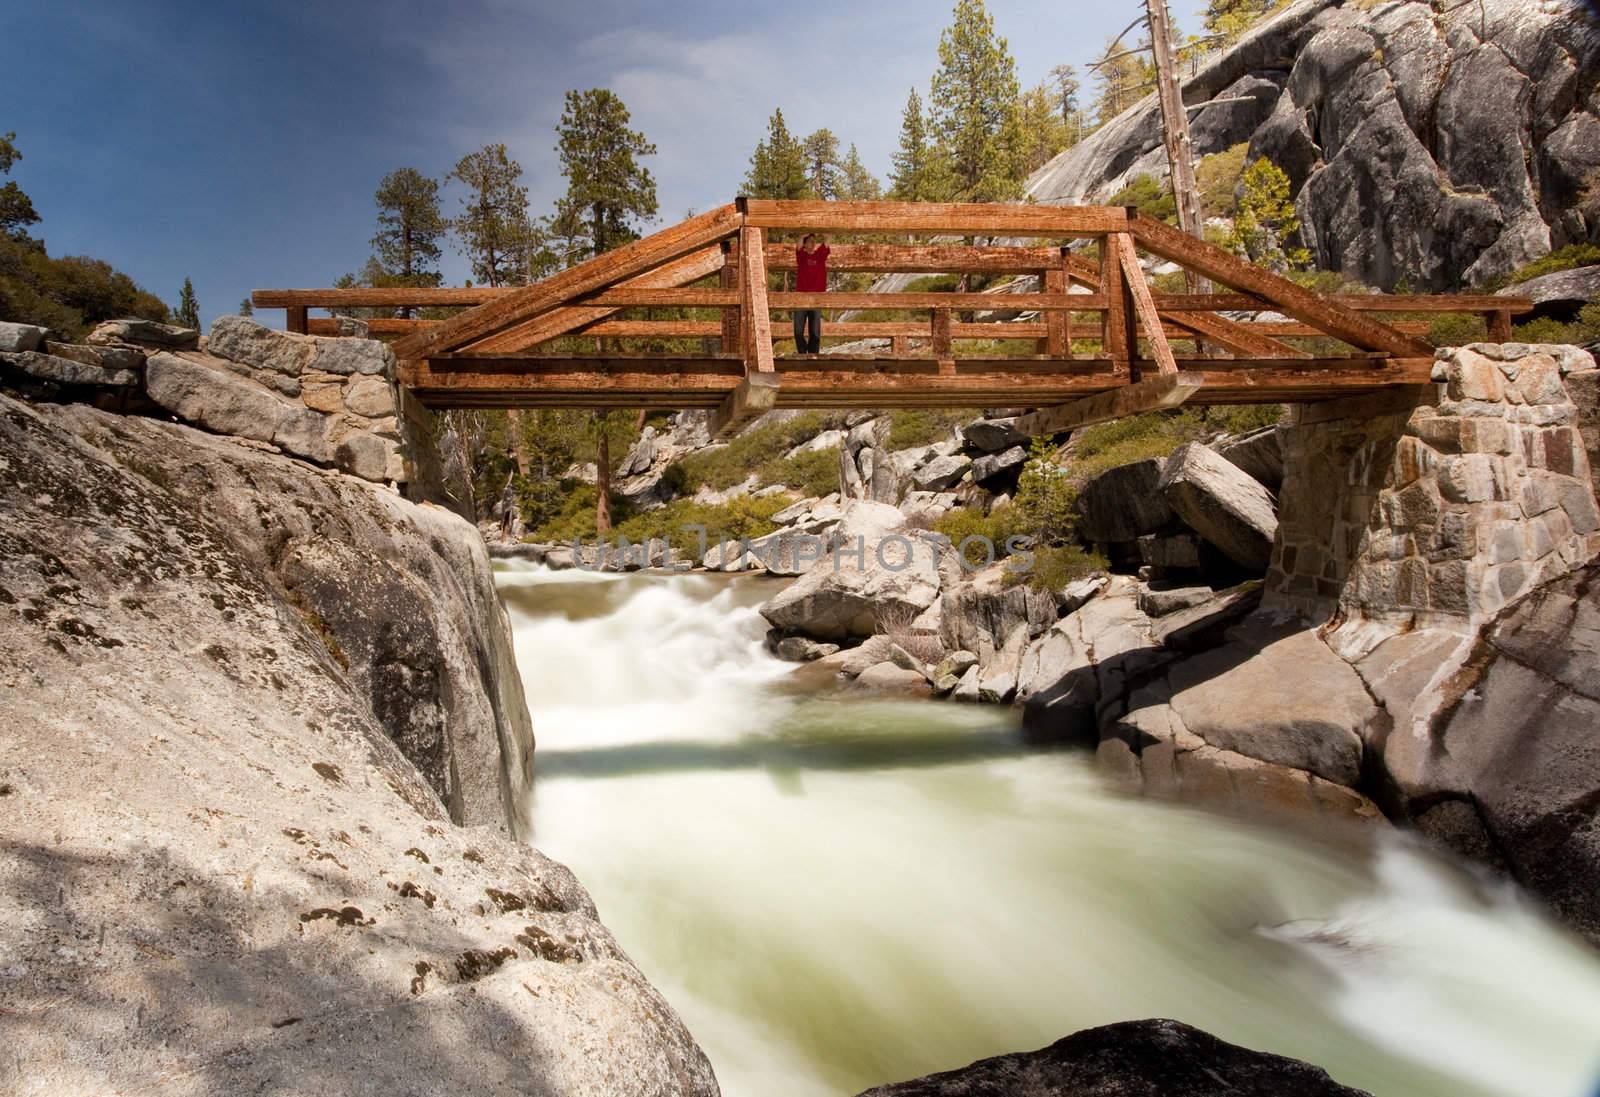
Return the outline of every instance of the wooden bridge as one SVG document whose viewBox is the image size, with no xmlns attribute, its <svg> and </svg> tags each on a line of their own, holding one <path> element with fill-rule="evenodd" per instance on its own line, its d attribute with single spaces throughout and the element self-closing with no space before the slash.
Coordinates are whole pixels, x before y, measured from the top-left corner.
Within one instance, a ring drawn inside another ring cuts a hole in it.
<svg viewBox="0 0 1600 1097">
<path fill-rule="evenodd" d="M 1473 313 L 1486 317 L 1491 341 L 1509 341 L 1512 316 L 1532 310 L 1530 301 L 1500 297 L 1323 296 L 1129 208 L 991 204 L 771 201 L 742 198 L 532 284 L 513 288 L 256 290 L 255 307 L 287 309 L 289 330 L 333 335 L 337 321 L 308 319 L 310 308 L 468 306 L 444 320 L 374 319 L 369 332 L 394 338 L 402 383 L 432 408 L 716 408 L 714 427 L 721 434 L 772 408 L 999 406 L 1036 408 L 1019 425 L 1037 435 L 1176 404 L 1313 402 L 1428 383 L 1433 357 L 1425 321 L 1384 322 L 1384 314 Z M 787 292 L 770 288 L 769 273 L 795 269 L 795 242 L 805 231 L 877 240 L 984 238 L 991 244 L 878 242 L 832 245 L 830 271 L 878 274 L 1036 275 L 1033 292 Z M 793 340 L 771 313 L 797 309 L 847 310 L 849 319 L 825 325 L 826 337 L 890 340 L 890 353 L 777 354 L 777 346 Z M 1223 292 L 1155 293 L 1143 272 L 1141 253 L 1219 287 Z M 969 343 L 1028 339 L 1032 353 L 1003 355 Z M 700 338 L 699 353 L 661 353 L 648 346 Z M 656 309 L 699 311 L 716 319 L 652 319 Z M 917 319 L 860 320 L 855 315 L 884 310 Z M 1002 314 L 1038 314 L 1032 322 L 1003 321 Z"/>
</svg>

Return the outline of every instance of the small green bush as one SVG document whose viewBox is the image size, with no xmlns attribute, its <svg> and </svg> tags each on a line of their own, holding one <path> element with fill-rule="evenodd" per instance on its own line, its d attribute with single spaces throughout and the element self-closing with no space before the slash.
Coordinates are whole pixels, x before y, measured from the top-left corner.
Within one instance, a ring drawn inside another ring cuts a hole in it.
<svg viewBox="0 0 1600 1097">
<path fill-rule="evenodd" d="M 954 427 L 978 417 L 981 413 L 975 409 L 901 409 L 890 412 L 890 430 L 888 444 L 890 451 L 932 444 L 947 438 Z"/>
<path fill-rule="evenodd" d="M 1545 275 L 1592 265 L 1600 264 L 1600 246 L 1586 243 L 1568 245 L 1519 268 L 1508 277 L 1500 281 L 1497 285 L 1510 285 Z"/>
<path fill-rule="evenodd" d="M 670 474 L 683 491 L 693 492 L 703 485 L 716 490 L 722 490 L 742 482 L 764 464 L 781 458 L 788 451 L 826 429 L 838 419 L 811 412 L 786 420 L 757 427 L 734 439 L 727 445 L 690 454 L 674 465 Z"/>
<path fill-rule="evenodd" d="M 1513 329 L 1513 339 L 1518 342 L 1584 345 L 1600 341 L 1600 302 L 1591 302 L 1583 307 L 1575 321 L 1566 323 L 1550 318 L 1541 318 L 1516 325 Z"/>
<path fill-rule="evenodd" d="M 790 501 L 781 497 L 742 497 L 719 504 L 708 504 L 689 499 L 675 500 L 662 507 L 640 513 L 615 526 L 613 538 L 624 537 L 636 544 L 652 538 L 666 538 L 681 557 L 699 547 L 699 532 L 688 527 L 704 527 L 708 547 L 729 540 L 760 537 L 779 528 L 771 521 L 772 515 L 788 506 Z"/>
<path fill-rule="evenodd" d="M 1108 204 L 1115 206 L 1135 206 L 1141 214 L 1175 224 L 1177 220 L 1176 199 L 1160 180 L 1149 174 L 1140 174 L 1112 196 Z"/>
<path fill-rule="evenodd" d="M 1080 483 L 1110 469 L 1151 457 L 1165 456 L 1182 443 L 1198 438 L 1205 431 L 1200 412 L 1192 408 L 1175 411 L 1147 413 L 1086 427 L 1079 433 L 1069 471 Z"/>
<path fill-rule="evenodd" d="M 1034 558 L 1032 566 L 1024 570 L 1007 571 L 1006 582 L 1011 585 L 1025 585 L 1040 591 L 1058 591 L 1076 581 L 1107 570 L 1110 564 L 1102 555 L 1086 550 L 1075 543 L 1056 546 L 1040 546 L 1031 550 Z"/>
<path fill-rule="evenodd" d="M 783 485 L 794 489 L 807 496 L 822 497 L 838 490 L 840 470 L 840 448 L 835 446 L 826 449 L 809 451 L 790 457 L 776 458 L 765 463 L 756 471 L 762 485 Z"/>
</svg>

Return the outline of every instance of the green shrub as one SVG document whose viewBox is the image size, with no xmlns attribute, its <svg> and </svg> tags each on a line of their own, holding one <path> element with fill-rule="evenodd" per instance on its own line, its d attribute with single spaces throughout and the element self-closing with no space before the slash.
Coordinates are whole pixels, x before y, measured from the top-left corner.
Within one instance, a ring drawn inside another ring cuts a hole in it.
<svg viewBox="0 0 1600 1097">
<path fill-rule="evenodd" d="M 1031 550 L 1034 559 L 1031 568 L 1006 572 L 1006 583 L 1013 585 L 1026 585 L 1040 591 L 1058 591 L 1076 581 L 1107 570 L 1110 564 L 1102 555 L 1086 550 L 1076 543 L 1056 546 L 1040 546 Z"/>
<path fill-rule="evenodd" d="M 811 412 L 783 421 L 762 425 L 735 438 L 727 445 L 694 453 L 677 462 L 670 474 L 683 491 L 694 491 L 703 485 L 720 491 L 742 482 L 764 464 L 781 458 L 788 451 L 813 437 L 839 420 Z"/>
<path fill-rule="evenodd" d="M 821 497 L 837 491 L 840 472 L 840 447 L 835 446 L 820 450 L 807 451 L 791 457 L 783 457 L 770 460 L 756 470 L 762 485 L 783 485 L 794 489 L 807 496 Z"/>
<path fill-rule="evenodd" d="M 953 428 L 978 417 L 981 413 L 975 409 L 900 409 L 890 412 L 890 429 L 888 444 L 889 450 L 897 450 L 932 444 L 947 438 Z"/>
<path fill-rule="evenodd" d="M 1112 196 L 1108 204 L 1115 206 L 1136 206 L 1141 214 L 1175 224 L 1177 220 L 1177 210 L 1175 198 L 1160 180 L 1149 174 L 1140 174 Z"/>
<path fill-rule="evenodd" d="M 559 506 L 547 520 L 527 534 L 526 539 L 535 542 L 566 542 L 576 539 L 593 539 L 596 535 L 595 512 L 598 494 L 596 485 L 573 480 L 565 480 L 561 482 L 563 493 Z M 614 525 L 626 520 L 631 510 L 628 503 L 619 496 L 613 495 L 611 499 L 611 512 Z"/>
<path fill-rule="evenodd" d="M 1196 166 L 1196 182 L 1200 192 L 1202 212 L 1207 217 L 1225 217 L 1233 215 L 1248 153 L 1248 142 L 1242 142 L 1225 151 L 1204 157 Z"/>
<path fill-rule="evenodd" d="M 1513 329 L 1513 340 L 1522 342 L 1584 345 L 1600 341 L 1600 302 L 1591 302 L 1583 307 L 1575 321 L 1566 323 L 1550 318 L 1541 318 L 1516 325 Z"/>
<path fill-rule="evenodd" d="M 1483 317 L 1478 315 L 1448 314 L 1429 317 L 1430 329 L 1427 338 L 1436 347 L 1455 347 L 1483 341 L 1487 338 L 1487 326 Z"/>
<path fill-rule="evenodd" d="M 1509 276 L 1499 281 L 1495 286 L 1515 284 L 1545 275 L 1600 263 L 1600 246 L 1586 243 L 1568 245 L 1519 268 Z"/>
<path fill-rule="evenodd" d="M 1284 416 L 1284 406 L 1280 404 L 1243 404 L 1239 405 L 1218 405 L 1198 409 L 1206 431 L 1239 435 L 1251 433 L 1280 423 Z"/>
<path fill-rule="evenodd" d="M 1090 426 L 1079 432 L 1069 471 L 1077 481 L 1082 482 L 1110 469 L 1151 457 L 1165 456 L 1182 443 L 1198 438 L 1205 431 L 1199 409 L 1188 409 L 1148 413 Z"/>
<path fill-rule="evenodd" d="M 682 557 L 698 548 L 700 532 L 689 527 L 704 527 L 708 547 L 729 540 L 758 537 L 773 532 L 778 528 L 771 520 L 772 515 L 788 506 L 790 501 L 781 497 L 740 497 L 721 504 L 708 504 L 689 499 L 675 500 L 662 507 L 640 513 L 615 526 L 612 538 L 624 537 L 636 545 L 652 538 L 665 538 Z"/>
<path fill-rule="evenodd" d="M 1015 505 L 1002 505 L 986 515 L 971 507 L 958 507 L 951 510 L 933 523 L 932 531 L 948 538 L 952 546 L 960 550 L 963 543 L 973 538 L 988 542 L 996 559 L 1005 555 L 1005 546 L 1008 538 L 1025 533 L 1021 527 L 1022 517 Z M 987 547 L 976 543 L 968 546 L 964 554 L 968 564 L 974 567 L 983 567 L 989 555 Z"/>
</svg>

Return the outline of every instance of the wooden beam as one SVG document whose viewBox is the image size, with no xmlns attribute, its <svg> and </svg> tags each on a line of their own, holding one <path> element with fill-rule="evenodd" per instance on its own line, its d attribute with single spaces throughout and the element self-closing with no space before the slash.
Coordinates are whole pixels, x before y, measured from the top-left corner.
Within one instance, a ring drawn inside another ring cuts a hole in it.
<svg viewBox="0 0 1600 1097">
<path fill-rule="evenodd" d="M 1160 374 L 1165 375 L 1177 373 L 1177 366 L 1137 255 L 1132 236 L 1125 233 L 1116 233 L 1107 238 L 1111 246 L 1117 250 L 1133 302 Z"/>
<path fill-rule="evenodd" d="M 1120 254 L 1107 240 L 1102 240 L 1099 279 L 1102 295 L 1109 305 L 1102 317 L 1101 332 L 1102 353 L 1112 361 L 1118 374 L 1131 376 L 1132 361 L 1136 356 L 1136 348 L 1132 348 L 1130 320 L 1126 306 L 1127 296 Z"/>
<path fill-rule="evenodd" d="M 1511 313 L 1503 308 L 1485 312 L 1487 340 L 1492 343 L 1503 343 L 1510 342 L 1512 338 L 1512 321 Z"/>
<path fill-rule="evenodd" d="M 741 313 L 723 309 L 718 324 L 720 331 L 720 349 L 725 355 L 738 353 L 742 322 Z M 723 241 L 719 248 L 724 261 L 719 273 L 719 287 L 725 291 L 737 292 L 739 283 L 739 269 L 735 263 L 732 245 L 729 241 Z"/>
<path fill-rule="evenodd" d="M 734 206 L 723 206 L 594 258 L 537 283 L 453 317 L 437 327 L 409 335 L 394 346 L 398 357 L 416 358 L 472 343 L 568 303 L 571 299 L 638 275 L 721 240 L 740 228 L 740 214 Z"/>
<path fill-rule="evenodd" d="M 740 292 L 714 288 L 636 288 L 619 286 L 600 290 L 574 299 L 574 307 L 611 309 L 659 307 L 680 308 L 736 308 L 741 306 Z M 476 350 L 486 349 L 483 344 L 474 344 L 471 349 Z"/>
<path fill-rule="evenodd" d="M 1127 211 L 1119 207 L 1086 207 L 985 203 L 827 202 L 741 199 L 746 225 L 759 228 L 829 232 L 899 232 L 1001 236 L 1075 238 L 1095 236 L 1127 229 Z"/>
<path fill-rule="evenodd" d="M 1476 295 L 1443 295 L 1425 296 L 1370 294 L 1334 294 L 1323 299 L 1343 308 L 1360 313 L 1409 312 L 1415 313 L 1472 314 L 1505 307 L 1514 317 L 1533 310 L 1532 300 Z M 1155 298 L 1159 309 L 1164 312 L 1185 311 L 1280 311 L 1278 306 L 1265 298 L 1246 293 L 1157 294 Z"/>
<path fill-rule="evenodd" d="M 847 292 L 810 293 L 776 292 L 769 295 L 771 307 L 782 309 L 838 309 L 861 310 L 945 308 L 984 311 L 1101 311 L 1107 307 L 1104 295 L 1076 294 L 1061 297 L 1045 293 L 991 293 L 950 291 L 946 292 L 861 293 Z"/>
<path fill-rule="evenodd" d="M 472 344 L 473 351 L 500 353 L 520 351 L 574 331 L 615 314 L 616 307 L 591 307 L 557 308 L 523 324 L 515 325 L 496 335 Z M 618 288 L 630 290 L 673 289 L 685 286 L 719 272 L 724 267 L 725 257 L 721 247 L 706 247 L 645 273 L 623 281 Z"/>
<path fill-rule="evenodd" d="M 1260 358 L 1282 358 L 1311 357 L 1308 354 L 1257 331 L 1256 326 L 1237 323 L 1215 314 L 1199 313 L 1177 313 L 1168 318 L 1175 324 L 1235 354 Z"/>
<path fill-rule="evenodd" d="M 712 438 L 721 439 L 731 436 L 776 406 L 780 385 L 776 373 L 757 371 L 743 378 L 735 389 L 725 398 L 711 418 L 709 429 Z"/>
<path fill-rule="evenodd" d="M 305 306 L 291 305 L 286 308 L 286 323 L 285 330 L 292 333 L 306 334 L 308 330 L 307 308 Z"/>
<path fill-rule="evenodd" d="M 743 351 L 747 373 L 771 372 L 773 368 L 773 344 L 765 262 L 766 246 L 766 231 L 760 228 L 744 227 L 740 233 L 741 288 L 744 338 Z"/>
<path fill-rule="evenodd" d="M 718 356 L 687 358 L 635 355 L 600 358 L 475 358 L 468 356 L 402 363 L 402 378 L 419 400 L 431 407 L 701 407 L 718 408 L 746 377 L 740 359 Z M 955 359 L 947 373 L 941 363 L 928 357 L 830 356 L 776 359 L 780 407 L 892 407 L 1049 406 L 1127 386 L 1108 360 Z M 1332 360 L 1319 369 L 1298 361 L 1230 369 L 1225 359 L 1179 360 L 1180 372 L 1201 372 L 1205 386 L 1190 402 L 1219 403 L 1292 403 L 1427 384 L 1433 360 Z"/>
<path fill-rule="evenodd" d="M 351 287 L 320 289 L 260 289 L 252 291 L 251 300 L 255 308 L 283 308 L 299 306 L 323 308 L 346 307 L 373 307 L 386 308 L 444 306 L 474 306 L 503 297 L 515 291 L 519 287 L 473 287 L 467 288 L 445 287 L 389 287 L 383 288 Z"/>
<path fill-rule="evenodd" d="M 1044 353 L 1052 357 L 1065 358 L 1071 356 L 1069 329 L 1070 325 L 1070 314 L 1058 311 L 1050 311 L 1045 314 L 1046 330 Z M 1044 272 L 1043 288 L 1046 293 L 1054 295 L 1066 295 L 1070 282 L 1066 255 L 1058 256 L 1057 265 Z"/>
<path fill-rule="evenodd" d="M 941 360 L 953 358 L 950 309 L 937 308 L 932 311 L 931 336 L 933 357 Z"/>
<path fill-rule="evenodd" d="M 1038 410 L 1019 417 L 1015 427 L 1026 436 L 1052 435 L 1135 414 L 1179 406 L 1206 384 L 1206 378 L 1198 373 L 1184 373 L 1175 370 L 1067 404 Z"/>
<path fill-rule="evenodd" d="M 828 265 L 829 271 L 883 273 L 1039 273 L 1059 262 L 1057 248 L 962 245 L 838 244 L 830 246 Z M 791 271 L 797 268 L 794 244 L 768 244 L 767 251 L 768 270 Z"/>
<path fill-rule="evenodd" d="M 1280 311 L 1361 349 L 1380 350 L 1398 356 L 1432 353 L 1432 348 L 1423 342 L 1331 302 L 1312 291 L 1243 260 L 1218 247 L 1193 238 L 1154 218 L 1134 215 L 1130 217 L 1133 234 L 1147 250 L 1233 288 L 1270 300 Z"/>
</svg>

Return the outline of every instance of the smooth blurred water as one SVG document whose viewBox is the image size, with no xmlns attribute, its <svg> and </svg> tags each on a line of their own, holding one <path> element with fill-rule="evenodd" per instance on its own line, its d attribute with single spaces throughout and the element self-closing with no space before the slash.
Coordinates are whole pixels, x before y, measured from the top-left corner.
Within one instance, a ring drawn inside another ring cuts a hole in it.
<svg viewBox="0 0 1600 1097">
<path fill-rule="evenodd" d="M 710 1056 L 728 1097 L 836 1095 L 1049 1043 L 1081 1028 L 1134 1018 L 1175 1017 L 1239 1044 L 1303 1058 L 1380 1097 L 1590 1097 L 1600 1058 L 1600 961 L 1516 894 L 1390 835 L 1356 847 L 1113 794 L 1099 785 L 1087 755 L 1029 749 L 1005 710 L 796 690 L 791 667 L 765 655 L 757 605 L 776 589 L 761 579 L 555 574 L 513 563 L 498 569 L 536 728 L 535 843 L 576 870 L 624 947 L 680 1012 Z"/>
</svg>

